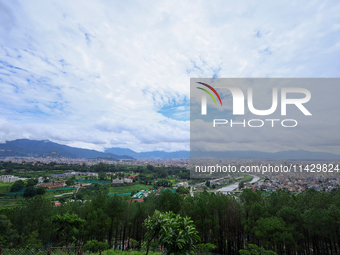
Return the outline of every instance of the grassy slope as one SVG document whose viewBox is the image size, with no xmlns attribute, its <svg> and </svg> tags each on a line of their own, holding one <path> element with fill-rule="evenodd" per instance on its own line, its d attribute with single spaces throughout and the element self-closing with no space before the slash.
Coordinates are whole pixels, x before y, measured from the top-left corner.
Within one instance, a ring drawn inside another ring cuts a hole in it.
<svg viewBox="0 0 340 255">
<path fill-rule="evenodd" d="M 132 184 L 134 185 L 124 186 L 110 187 L 109 191 L 109 195 L 110 194 L 127 193 L 128 192 L 144 190 L 148 189 L 153 186 L 149 185 L 141 184 Z"/>
</svg>

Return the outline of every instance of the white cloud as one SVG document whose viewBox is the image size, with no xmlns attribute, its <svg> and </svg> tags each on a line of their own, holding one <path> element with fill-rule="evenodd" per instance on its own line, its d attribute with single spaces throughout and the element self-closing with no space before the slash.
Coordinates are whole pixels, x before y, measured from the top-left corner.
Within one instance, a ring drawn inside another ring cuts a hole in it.
<svg viewBox="0 0 340 255">
<path fill-rule="evenodd" d="M 299 1 L 283 2 L 188 1 L 137 2 L 118 1 L 1 1 L 0 6 L 0 141 L 26 137 L 33 139 L 48 139 L 65 144 L 102 150 L 112 146 L 128 147 L 137 151 L 160 149 L 169 151 L 189 148 L 189 122 L 184 120 L 172 120 L 169 116 L 181 118 L 187 113 L 177 111 L 185 109 L 189 98 L 189 77 L 312 77 L 337 77 L 339 72 L 340 4 L 336 1 L 322 2 Z M 167 117 L 158 112 L 166 105 L 175 105 L 174 112 Z"/>
</svg>

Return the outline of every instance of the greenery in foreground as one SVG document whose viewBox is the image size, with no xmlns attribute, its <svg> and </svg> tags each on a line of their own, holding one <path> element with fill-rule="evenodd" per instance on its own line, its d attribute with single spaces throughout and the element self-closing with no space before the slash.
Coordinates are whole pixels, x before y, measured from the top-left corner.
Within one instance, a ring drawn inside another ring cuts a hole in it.
<svg viewBox="0 0 340 255">
<path fill-rule="evenodd" d="M 255 244 L 259 249 L 274 251 L 278 254 L 334 254 L 339 253 L 340 225 L 340 191 L 335 191 L 328 193 L 311 190 L 294 196 L 282 191 L 274 192 L 269 196 L 264 196 L 258 191 L 245 190 L 237 199 L 231 196 L 206 192 L 198 193 L 193 197 L 189 196 L 185 198 L 179 194 L 168 191 L 150 194 L 143 203 L 132 203 L 121 196 L 109 196 L 99 193 L 89 201 L 85 203 L 75 202 L 56 207 L 51 206 L 51 202 L 40 195 L 26 200 L 22 206 L 10 209 L 4 209 L 0 211 L 0 246 L 5 247 L 25 247 L 29 245 L 37 247 L 41 247 L 50 243 L 54 245 L 87 243 L 88 241 L 95 240 L 112 246 L 122 244 L 123 240 L 134 239 L 134 249 L 140 249 L 149 240 L 148 229 L 144 224 L 149 218 L 154 216 L 156 210 L 162 213 L 173 212 L 183 218 L 190 217 L 200 239 L 201 245 L 209 243 L 217 247 L 212 251 L 221 254 L 239 254 L 240 249 L 245 254 L 256 254 Z M 159 236 L 150 242 L 150 246 L 159 247 L 155 243 L 163 239 Z"/>
</svg>

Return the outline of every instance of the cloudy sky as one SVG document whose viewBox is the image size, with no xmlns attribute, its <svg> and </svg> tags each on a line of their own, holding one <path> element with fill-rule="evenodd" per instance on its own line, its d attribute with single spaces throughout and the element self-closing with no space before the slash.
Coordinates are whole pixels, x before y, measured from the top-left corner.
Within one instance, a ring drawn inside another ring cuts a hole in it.
<svg viewBox="0 0 340 255">
<path fill-rule="evenodd" d="M 339 77 L 340 65 L 340 1 L 151 1 L 33 1 L 0 0 L 0 142 L 22 138 L 41 140 L 45 139 L 72 146 L 101 150 L 112 147 L 123 147 L 139 151 L 162 150 L 169 151 L 188 150 L 190 139 L 189 117 L 190 93 L 190 77 Z"/>
</svg>

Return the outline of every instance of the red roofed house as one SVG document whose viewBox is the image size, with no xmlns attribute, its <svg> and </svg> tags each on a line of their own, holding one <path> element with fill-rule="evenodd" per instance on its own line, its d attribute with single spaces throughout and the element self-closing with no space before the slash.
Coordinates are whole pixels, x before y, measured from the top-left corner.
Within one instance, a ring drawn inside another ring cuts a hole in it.
<svg viewBox="0 0 340 255">
<path fill-rule="evenodd" d="M 144 202 L 143 198 L 138 198 L 140 199 L 133 199 L 132 202 L 138 202 L 141 203 L 139 202 Z"/>
<path fill-rule="evenodd" d="M 56 206 L 60 206 L 62 204 L 58 201 L 54 201 L 55 205 Z"/>
</svg>

